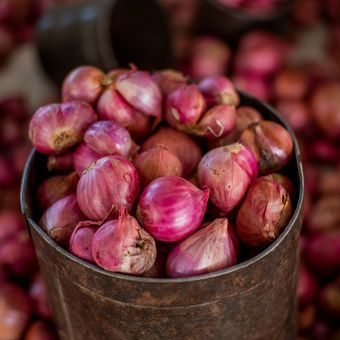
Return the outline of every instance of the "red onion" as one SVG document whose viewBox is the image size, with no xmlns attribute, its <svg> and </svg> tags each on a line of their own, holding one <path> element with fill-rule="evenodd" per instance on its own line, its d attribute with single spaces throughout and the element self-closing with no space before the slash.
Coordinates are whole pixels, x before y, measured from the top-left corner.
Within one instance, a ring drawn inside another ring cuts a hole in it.
<svg viewBox="0 0 340 340">
<path fill-rule="evenodd" d="M 186 85 L 187 81 L 185 76 L 180 72 L 172 69 L 163 69 L 165 70 L 158 71 L 154 73 L 152 77 L 156 81 L 160 88 L 164 96 L 165 95 L 166 96 L 171 92 L 184 85 Z"/>
<path fill-rule="evenodd" d="M 311 101 L 312 112 L 314 120 L 317 125 L 328 137 L 333 138 L 339 138 L 340 134 L 340 95 L 339 97 L 340 89 L 340 82 L 335 83 L 328 83 L 322 84 L 317 88 L 315 92 L 312 96 Z"/>
<path fill-rule="evenodd" d="M 143 229 L 141 228 L 136 219 L 129 215 L 125 208 L 121 208 L 119 214 L 118 220 L 112 220 L 107 222 L 98 229 L 93 238 L 92 245 L 92 251 L 93 257 L 97 265 L 109 271 L 138 275 L 142 274 L 150 269 L 154 263 L 156 258 L 156 247 L 154 239 Z"/>
<path fill-rule="evenodd" d="M 311 267 L 314 271 L 320 275 L 325 276 L 329 276 L 334 274 L 338 272 L 340 265 L 340 230 L 335 230 L 324 234 L 316 235 L 310 238 L 306 246 L 306 258 Z"/>
<path fill-rule="evenodd" d="M 92 254 L 92 240 L 95 233 L 101 224 L 93 221 L 81 221 L 76 227 L 71 236 L 70 243 L 70 249 L 71 253 L 77 256 L 82 259 L 92 262 L 94 262 Z"/>
<path fill-rule="evenodd" d="M 97 105 L 97 109 L 98 115 L 101 120 L 110 120 L 123 126 L 128 130 L 134 139 L 138 141 L 146 137 L 150 130 L 151 126 L 149 119 L 150 118 L 146 116 L 126 102 L 126 101 L 115 89 L 113 85 L 104 91 L 99 100 Z"/>
<path fill-rule="evenodd" d="M 299 100 L 290 100 L 284 99 L 277 102 L 276 107 L 278 111 L 283 117 L 287 121 L 294 131 L 299 132 L 303 132 L 307 129 L 310 122 L 310 116 L 309 109 L 305 103 Z"/>
<path fill-rule="evenodd" d="M 151 182 L 155 179 L 164 176 L 182 176 L 182 163 L 174 153 L 170 151 L 165 147 L 160 145 L 145 151 L 135 157 L 134 164 L 139 174 L 141 182 L 141 186 L 144 188 Z"/>
<path fill-rule="evenodd" d="M 290 220 L 293 210 L 289 195 L 285 189 L 270 176 L 265 176 L 257 179 L 249 189 L 245 199 L 240 208 L 237 215 L 236 226 L 237 233 L 241 240 L 246 244 L 253 247 L 260 247 L 264 246 L 278 238 L 278 237 Z"/>
<path fill-rule="evenodd" d="M 98 121 L 90 126 L 86 132 L 84 136 L 84 140 L 88 147 L 94 151 L 100 154 L 105 155 L 118 155 L 122 156 L 126 158 L 130 153 L 133 142 L 127 129 L 120 125 L 116 123 L 109 121 Z"/>
<path fill-rule="evenodd" d="M 8 239 L 1 244 L 0 251 L 0 267 L 2 266 L 9 275 L 20 279 L 24 279 L 30 277 L 34 273 L 35 273 L 38 267 L 37 261 L 34 249 L 28 235 L 25 231 L 20 231 L 13 237 Z"/>
<path fill-rule="evenodd" d="M 212 76 L 205 78 L 199 82 L 198 87 L 200 91 L 204 97 L 209 107 L 220 104 L 238 105 L 240 100 L 235 88 L 233 84 L 229 79 L 225 77 L 220 75 L 215 75 L 217 76 Z"/>
<path fill-rule="evenodd" d="M 336 320 L 340 321 L 340 275 L 335 281 L 328 284 L 324 287 L 323 288 L 319 297 L 319 303 L 322 309 L 325 313 L 327 315 L 331 318 L 330 319 Z"/>
<path fill-rule="evenodd" d="M 340 209 L 339 211 L 340 203 L 340 197 L 337 195 L 329 195 L 325 196 L 322 196 L 317 200 L 312 209 L 307 217 L 306 222 L 307 229 L 309 233 L 314 233 L 327 232 L 333 229 L 337 229 L 340 224 Z"/>
<path fill-rule="evenodd" d="M 38 320 L 39 321 L 34 321 L 29 327 L 27 331 L 23 340 L 57 340 L 57 336 L 51 327 L 46 323 L 42 321 Z"/>
<path fill-rule="evenodd" d="M 259 170 L 260 174 L 267 174 L 272 172 L 281 170 L 286 165 L 287 165 L 291 157 L 293 149 L 293 142 L 291 137 L 287 130 L 277 123 L 264 120 L 250 125 L 242 134 L 240 138 L 240 142 L 248 147 L 254 154 L 258 162 Z"/>
<path fill-rule="evenodd" d="M 221 218 L 215 220 L 205 227 L 187 238 L 177 245 L 169 255 L 167 262 L 167 272 L 169 276 L 174 278 L 179 277 L 188 277 L 207 273 L 227 268 L 236 264 L 238 248 L 237 240 L 233 230 L 230 224 L 226 218 Z"/>
<path fill-rule="evenodd" d="M 8 239 L 14 236 L 20 231 L 25 229 L 25 224 L 21 215 L 21 214 L 18 213 L 14 211 L 1 211 L 0 214 L 0 244 L 7 239 Z"/>
<path fill-rule="evenodd" d="M 210 140 L 215 140 L 228 134 L 231 132 L 235 125 L 236 117 L 236 111 L 234 106 L 225 104 L 215 106 L 205 113 L 199 122 L 194 129 L 192 133 L 206 138 Z"/>
<path fill-rule="evenodd" d="M 49 235 L 54 241 L 63 245 L 68 245 L 72 233 L 76 226 L 80 221 L 85 219 L 85 217 L 79 208 L 76 195 L 70 195 L 61 199 L 56 202 L 46 210 L 41 219 L 39 223 L 40 226 L 47 231 Z"/>
<path fill-rule="evenodd" d="M 29 294 L 31 299 L 33 303 L 32 304 L 35 315 L 41 318 L 48 320 L 52 319 L 52 315 L 48 299 L 46 287 L 42 277 L 40 273 L 38 273 L 33 279 L 33 280 L 30 287 Z"/>
<path fill-rule="evenodd" d="M 107 156 L 99 160 L 83 173 L 78 183 L 77 192 L 78 201 L 80 208 L 89 219 L 98 221 L 110 216 L 116 217 L 120 207 L 125 207 L 131 211 L 138 196 L 140 187 L 139 178 L 137 171 L 131 162 L 119 156 Z"/>
<path fill-rule="evenodd" d="M 78 102 L 74 101 L 61 104 L 52 104 L 42 107 L 36 111 L 31 120 L 29 126 L 29 138 L 36 149 L 40 152 L 46 154 L 52 154 L 61 153 L 81 141 L 86 130 L 92 123 L 96 121 L 96 114 L 90 105 L 84 102 Z"/>
<path fill-rule="evenodd" d="M 0 334 L 2 340 L 15 340 L 20 339 L 23 332 L 29 320 L 31 315 L 31 311 L 30 302 L 28 298 L 22 289 L 18 286 L 7 284 L 0 284 Z"/>
<path fill-rule="evenodd" d="M 159 145 L 165 146 L 168 150 L 172 152 L 178 157 L 182 164 L 183 170 L 183 176 L 186 177 L 190 176 L 195 170 L 202 156 L 201 150 L 195 142 L 183 133 L 170 128 L 162 128 L 152 136 L 148 138 L 142 146 L 141 150 L 142 152 L 149 149 Z"/>
<path fill-rule="evenodd" d="M 273 85 L 273 93 L 274 97 L 282 99 L 286 99 L 297 100 L 302 99 L 306 94 L 308 90 L 308 81 L 306 77 L 303 72 L 299 71 L 298 69 L 290 68 L 284 68 L 277 74 L 276 74 Z"/>
<path fill-rule="evenodd" d="M 79 177 L 80 176 L 81 176 L 84 171 L 88 169 L 91 165 L 99 159 L 103 157 L 103 156 L 89 148 L 85 143 L 83 143 L 79 145 L 79 146 L 76 150 L 73 155 L 74 168 Z"/>
<path fill-rule="evenodd" d="M 155 239 L 168 242 L 172 242 L 179 241 L 191 234 L 200 226 L 204 216 L 209 196 L 209 189 L 204 188 L 203 192 L 188 181 L 182 178 L 174 176 L 165 176 L 157 179 L 150 183 L 142 193 L 137 209 L 137 215 L 139 220 L 142 225 Z"/>
<path fill-rule="evenodd" d="M 210 190 L 210 201 L 224 212 L 228 212 L 235 208 L 240 203 L 250 184 L 257 176 L 258 171 L 256 159 L 252 153 L 245 147 L 239 143 L 235 143 L 227 146 L 214 149 L 205 154 L 201 160 L 198 167 L 198 180 L 201 186 L 206 185 Z"/>
<path fill-rule="evenodd" d="M 63 102 L 75 100 L 79 100 L 84 101 L 90 104 L 95 104 L 108 80 L 103 72 L 99 69 L 95 67 L 89 66 L 80 66 L 71 71 L 66 77 L 63 83 L 62 90 L 62 96 Z"/>
<path fill-rule="evenodd" d="M 316 308 L 314 304 L 309 304 L 301 310 L 299 312 L 298 324 L 299 328 L 300 331 L 304 331 L 309 329 L 314 323 L 316 318 Z"/>
<path fill-rule="evenodd" d="M 313 300 L 316 295 L 318 287 L 317 281 L 310 271 L 304 266 L 300 265 L 299 272 L 298 281 L 298 285 L 297 294 L 298 298 L 299 306 L 302 306 L 310 304 Z"/>
<path fill-rule="evenodd" d="M 258 76 L 254 75 L 250 75 L 246 73 L 237 73 L 233 78 L 233 82 L 238 89 L 242 90 L 259 99 L 263 101 L 268 101 L 270 97 L 270 87 L 268 82 L 265 78 Z"/>
<path fill-rule="evenodd" d="M 215 37 L 211 36 L 201 36 L 194 40 L 191 47 L 192 53 L 189 67 L 189 71 L 192 78 L 197 79 L 202 79 L 206 77 L 222 74 L 226 73 L 228 66 L 231 54 L 230 49 L 225 42 Z"/>
<path fill-rule="evenodd" d="M 6 187 L 10 185 L 14 182 L 15 178 L 15 172 L 11 163 L 10 160 L 9 160 L 0 154 L 0 186 L 2 187 Z"/>
<path fill-rule="evenodd" d="M 71 174 L 67 175 L 63 175 L 53 176 L 48 178 L 42 182 L 38 189 L 37 198 L 39 207 L 41 211 L 44 211 L 57 201 L 64 197 L 72 194 L 76 192 L 76 189 L 78 181 L 78 177 L 76 173 L 72 172 Z"/>
<path fill-rule="evenodd" d="M 52 155 L 48 157 L 47 166 L 48 170 L 50 171 L 57 170 L 55 171 L 68 172 L 74 170 L 73 160 L 74 156 L 74 152 L 72 151 L 59 155 Z"/>
<path fill-rule="evenodd" d="M 132 107 L 149 116 L 158 117 L 161 115 L 162 107 L 162 95 L 161 90 L 158 85 L 156 81 L 152 78 L 150 74 L 143 71 L 134 70 L 121 74 L 118 76 L 115 82 L 115 87 L 116 89 Z"/>
<path fill-rule="evenodd" d="M 203 113 L 206 107 L 205 101 L 202 95 L 199 91 L 196 85 L 187 85 L 179 88 L 168 95 L 166 101 L 165 118 L 169 125 L 179 130 L 186 131 L 192 129 L 199 120 Z"/>
<path fill-rule="evenodd" d="M 243 131 L 250 125 L 254 123 L 258 122 L 263 119 L 262 115 L 255 109 L 251 107 L 247 106 L 240 106 L 236 111 L 236 118 L 235 125 L 232 131 L 226 136 L 218 139 L 218 140 L 209 142 L 209 149 L 230 144 L 237 142 Z"/>
</svg>

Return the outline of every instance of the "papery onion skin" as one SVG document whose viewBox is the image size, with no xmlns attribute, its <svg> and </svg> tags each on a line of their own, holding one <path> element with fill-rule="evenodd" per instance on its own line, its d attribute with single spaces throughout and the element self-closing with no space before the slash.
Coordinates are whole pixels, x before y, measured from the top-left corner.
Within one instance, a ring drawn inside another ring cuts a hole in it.
<svg viewBox="0 0 340 340">
<path fill-rule="evenodd" d="M 198 124 L 194 129 L 193 134 L 206 138 L 210 140 L 215 140 L 220 138 L 230 133 L 235 126 L 236 118 L 236 111 L 234 106 L 230 105 L 216 105 L 206 112 L 201 119 Z"/>
<path fill-rule="evenodd" d="M 31 120 L 29 126 L 29 137 L 34 147 L 41 153 L 50 155 L 57 154 L 67 151 L 71 147 L 79 143 L 80 143 L 87 128 L 98 119 L 97 118 L 96 114 L 90 105 L 86 102 L 74 101 L 61 104 L 51 104 L 40 108 L 36 111 Z"/>
<path fill-rule="evenodd" d="M 99 159 L 103 157 L 103 156 L 89 148 L 86 144 L 87 143 L 81 143 L 76 150 L 73 155 L 73 158 L 74 168 L 78 176 L 81 176 L 83 172 L 87 169 L 95 162 Z"/>
<path fill-rule="evenodd" d="M 77 190 L 77 197 L 80 208 L 89 219 L 96 221 L 100 221 L 109 216 L 117 217 L 120 207 L 126 207 L 128 211 L 131 211 L 139 194 L 140 186 L 140 182 L 138 172 L 132 163 L 120 156 L 107 156 L 99 160 L 83 173 L 78 183 Z"/>
<path fill-rule="evenodd" d="M 73 162 L 73 151 L 58 155 L 53 155 L 48 157 L 47 166 L 48 170 L 51 171 L 55 170 L 56 171 L 67 172 L 65 173 L 70 172 L 74 169 Z"/>
<path fill-rule="evenodd" d="M 239 210 L 237 215 L 236 226 L 237 233 L 240 239 L 247 245 L 253 247 L 262 247 L 268 245 L 278 237 L 289 222 L 293 212 L 292 204 L 288 192 L 277 182 L 271 176 L 265 176 L 257 179 L 249 189 L 246 197 Z"/>
<path fill-rule="evenodd" d="M 71 253 L 77 256 L 82 259 L 92 262 L 94 261 L 92 254 L 92 240 L 95 233 L 99 227 L 99 223 L 91 221 L 81 221 L 76 227 L 71 236 L 70 241 L 70 249 Z"/>
<path fill-rule="evenodd" d="M 204 155 L 199 164 L 198 169 L 198 181 L 201 186 L 207 186 L 210 190 L 210 198 L 211 202 L 224 212 L 228 212 L 235 208 L 240 203 L 246 192 L 249 186 L 257 176 L 258 172 L 257 162 L 255 157 L 249 149 L 239 143 L 229 145 L 213 149 Z"/>
<path fill-rule="evenodd" d="M 77 196 L 73 194 L 65 197 L 61 199 L 56 202 L 44 212 L 39 224 L 49 235 L 55 242 L 68 246 L 71 235 L 77 224 L 82 220 L 86 219 L 84 215 L 80 209 L 77 200 Z"/>
<path fill-rule="evenodd" d="M 144 228 L 157 240 L 168 242 L 175 242 L 183 239 L 194 232 L 200 225 L 204 216 L 209 196 L 209 189 L 205 187 L 202 191 L 188 181 L 180 177 L 172 176 L 165 176 L 157 179 L 152 182 L 146 187 L 141 196 L 137 209 L 137 215 L 138 219 Z"/>
<path fill-rule="evenodd" d="M 97 104 L 97 109 L 98 115 L 101 120 L 110 120 L 114 122 L 118 123 L 125 127 L 130 133 L 133 138 L 137 141 L 144 139 L 149 132 L 151 128 L 150 119 L 145 115 L 133 107 L 115 90 L 114 86 L 113 86 L 106 89 L 101 96 Z"/>
<path fill-rule="evenodd" d="M 210 223 L 187 238 L 177 245 L 170 253 L 167 262 L 167 274 L 173 278 L 194 276 L 224 269 L 236 264 L 238 248 L 238 243 L 232 227 L 226 218 L 219 218 Z"/>
<path fill-rule="evenodd" d="M 180 72 L 173 69 L 165 69 L 155 72 L 152 76 L 152 77 L 158 84 L 164 96 L 166 96 L 171 92 L 182 86 L 187 84 L 187 80 L 185 76 Z"/>
<path fill-rule="evenodd" d="M 20 338 L 25 328 L 29 321 L 31 315 L 31 311 L 30 302 L 24 291 L 18 286 L 11 284 L 0 284 L 0 332 L 2 340 L 16 340 Z"/>
<path fill-rule="evenodd" d="M 84 136 L 84 140 L 88 147 L 89 147 L 94 151 L 100 154 L 105 155 L 119 155 L 126 158 L 130 153 L 132 146 L 132 140 L 128 130 L 119 124 L 109 121 L 98 121 L 90 126 L 86 132 Z"/>
<path fill-rule="evenodd" d="M 204 79 L 199 82 L 198 86 L 199 90 L 205 98 L 206 102 L 210 107 L 216 105 L 222 104 L 233 105 L 238 105 L 240 101 L 239 97 L 233 84 L 229 79 L 225 77 L 220 75 L 211 76 Z"/>
<path fill-rule="evenodd" d="M 287 165 L 292 155 L 293 149 L 293 141 L 288 131 L 283 127 L 275 122 L 263 120 L 257 123 L 252 124 L 244 131 L 240 137 L 240 142 L 249 148 L 254 154 L 258 161 L 259 170 L 260 174 L 267 174 L 272 172 L 281 170 L 286 165 Z"/>
<path fill-rule="evenodd" d="M 38 204 L 41 211 L 44 211 L 57 201 L 62 198 L 66 196 L 70 195 L 76 192 L 77 183 L 79 178 L 75 172 L 70 173 L 72 174 L 66 175 L 59 175 L 50 177 L 43 181 L 40 185 L 38 189 L 37 196 Z"/>
<path fill-rule="evenodd" d="M 126 209 L 120 209 L 118 220 L 111 220 L 102 225 L 96 232 L 92 241 L 92 251 L 93 257 L 97 265 L 109 271 L 125 273 L 135 275 L 139 275 L 149 270 L 154 264 L 156 257 L 156 247 L 154 239 L 139 225 L 136 219 L 129 215 Z"/>
<path fill-rule="evenodd" d="M 171 128 L 162 128 L 152 136 L 147 139 L 142 146 L 141 150 L 142 152 L 158 145 L 163 145 L 176 155 L 180 160 L 182 164 L 183 170 L 183 176 L 186 177 L 190 176 L 196 169 L 199 162 L 202 157 L 202 153 L 198 145 L 189 137 L 183 133 Z"/>
<path fill-rule="evenodd" d="M 161 90 L 157 83 L 151 76 L 148 72 L 133 70 L 126 73 L 123 73 L 118 76 L 115 82 L 115 86 L 116 90 L 120 93 L 129 104 L 141 112 L 149 116 L 160 117 L 162 109 L 162 95 Z"/>
<path fill-rule="evenodd" d="M 91 66 L 80 66 L 71 71 L 66 77 L 63 83 L 62 90 L 62 96 L 63 102 L 74 100 L 81 100 L 86 102 L 92 105 L 95 104 L 99 96 L 103 90 L 102 84 L 105 77 L 105 74 L 99 69 L 95 67 Z"/>
<path fill-rule="evenodd" d="M 165 118 L 169 125 L 177 129 L 182 131 L 186 131 L 190 129 L 196 125 L 204 112 L 206 107 L 205 101 L 202 95 L 199 91 L 196 85 L 187 85 L 181 87 L 170 93 L 167 97 L 165 105 Z"/>
<path fill-rule="evenodd" d="M 177 176 L 181 177 L 183 172 L 182 168 L 182 164 L 177 156 L 173 152 L 169 151 L 166 147 L 162 146 L 157 146 L 147 150 L 137 155 L 134 161 L 134 164 L 138 172 L 140 177 L 141 185 L 144 189 L 147 185 L 155 179 L 164 176 Z"/>
</svg>

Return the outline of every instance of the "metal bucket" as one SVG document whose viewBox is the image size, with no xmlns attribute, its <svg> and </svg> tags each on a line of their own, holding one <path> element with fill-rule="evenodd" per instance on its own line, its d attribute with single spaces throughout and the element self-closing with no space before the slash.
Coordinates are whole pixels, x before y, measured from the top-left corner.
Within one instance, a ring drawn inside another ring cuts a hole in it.
<svg viewBox="0 0 340 340">
<path fill-rule="evenodd" d="M 46 156 L 33 152 L 27 163 L 22 182 L 21 199 L 22 211 L 26 218 L 35 247 L 43 276 L 46 282 L 60 337 L 64 340 L 137 339 L 228 339 L 291 340 L 295 338 L 296 330 L 296 287 L 298 264 L 298 238 L 302 221 L 303 183 L 303 175 L 297 142 L 294 136 L 294 155 L 287 169 L 287 173 L 295 183 L 298 195 L 295 211 L 289 223 L 279 238 L 259 255 L 227 269 L 191 278 L 177 279 L 154 279 L 107 272 L 72 255 L 52 241 L 36 222 L 39 218 L 35 198 L 37 187 L 46 176 Z M 293 134 L 291 130 L 272 108 L 241 92 L 241 103 L 256 108 L 267 118 L 281 123 Z"/>
<path fill-rule="evenodd" d="M 157 0 L 88 0 L 70 4 L 53 6 L 40 20 L 37 27 L 37 39 L 38 51 L 42 65 L 49 76 L 60 84 L 68 72 L 75 67 L 81 65 L 94 65 L 107 71 L 116 67 L 126 67 L 132 60 L 140 69 L 156 69 L 168 67 L 172 64 L 172 51 L 170 35 L 166 17 Z"/>
</svg>

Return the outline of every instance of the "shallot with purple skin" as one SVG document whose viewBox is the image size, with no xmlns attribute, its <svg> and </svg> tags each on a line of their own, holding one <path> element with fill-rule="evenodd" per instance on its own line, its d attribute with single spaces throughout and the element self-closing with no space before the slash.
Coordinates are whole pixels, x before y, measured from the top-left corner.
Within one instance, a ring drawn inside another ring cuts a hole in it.
<svg viewBox="0 0 340 340">
<path fill-rule="evenodd" d="M 57 155 L 52 155 L 48 157 L 47 166 L 47 167 L 49 171 L 53 171 L 70 172 L 74 169 L 73 160 L 73 156 L 74 152 L 70 151 L 63 154 Z"/>
<path fill-rule="evenodd" d="M 187 81 L 185 76 L 180 72 L 172 69 L 163 69 L 165 70 L 158 71 L 153 74 L 153 78 L 158 84 L 162 91 L 163 95 L 167 95 L 171 92 L 184 85 L 186 85 Z"/>
<path fill-rule="evenodd" d="M 202 191 L 188 181 L 180 177 L 172 176 L 165 176 L 157 179 L 152 182 L 146 187 L 141 196 L 137 209 L 137 215 L 138 219 L 142 225 L 155 239 L 168 242 L 173 242 L 182 240 L 194 232 L 200 225 L 204 216 L 209 196 L 209 189 L 205 187 Z"/>
<path fill-rule="evenodd" d="M 93 163 L 104 156 L 94 151 L 87 146 L 86 143 L 81 143 L 76 150 L 73 155 L 73 158 L 74 168 L 79 177 L 80 176 L 81 176 L 83 172 L 89 168 Z"/>
<path fill-rule="evenodd" d="M 238 249 L 238 242 L 234 231 L 227 218 L 219 218 L 210 223 L 181 242 L 170 252 L 167 262 L 167 272 L 169 276 L 174 278 L 179 277 L 188 277 L 208 273 L 214 271 L 221 270 L 236 264 Z"/>
<path fill-rule="evenodd" d="M 129 215 L 126 209 L 122 208 L 119 213 L 118 220 L 111 220 L 102 225 L 96 232 L 92 241 L 92 255 L 97 265 L 109 271 L 136 275 L 140 275 L 149 270 L 154 264 L 156 257 L 156 247 L 154 239 L 140 226 L 135 218 Z"/>
</svg>

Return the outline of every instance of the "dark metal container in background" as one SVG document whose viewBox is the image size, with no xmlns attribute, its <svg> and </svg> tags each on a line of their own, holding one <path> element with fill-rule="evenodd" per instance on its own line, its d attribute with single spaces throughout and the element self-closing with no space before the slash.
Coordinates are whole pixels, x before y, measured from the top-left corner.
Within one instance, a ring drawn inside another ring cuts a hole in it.
<svg viewBox="0 0 340 340">
<path fill-rule="evenodd" d="M 130 62 L 134 62 L 140 69 L 157 69 L 172 66 L 172 45 L 166 17 L 157 0 L 85 0 L 74 4 L 53 6 L 40 20 L 37 29 L 37 38 L 38 52 L 43 66 L 48 75 L 55 81 L 60 84 L 68 72 L 75 67 L 81 65 L 93 65 L 107 71 L 116 67 L 126 67 Z"/>
<path fill-rule="evenodd" d="M 240 36 L 247 31 L 253 29 L 264 29 L 273 30 L 276 32 L 284 31 L 289 21 L 289 15 L 292 11 L 295 1 L 296 0 L 286 0 L 276 9 L 264 14 L 252 14 L 244 10 L 223 5 L 217 0 L 201 0 L 196 25 L 197 34 L 210 34 L 218 36 L 227 40 L 228 42 L 235 43 Z"/>
<path fill-rule="evenodd" d="M 296 285 L 298 265 L 298 239 L 302 220 L 303 180 L 299 149 L 294 135 L 294 154 L 286 172 L 294 182 L 298 195 L 295 211 L 288 225 L 278 239 L 260 254 L 228 269 L 191 278 L 175 279 L 154 279 L 130 276 L 105 271 L 74 256 L 53 242 L 38 225 L 39 215 L 35 198 L 38 185 L 46 176 L 46 156 L 34 152 L 28 160 L 23 177 L 21 195 L 22 211 L 26 218 L 36 251 L 43 276 L 46 282 L 59 333 L 62 340 L 87 340 L 174 339 L 259 340 L 291 340 L 295 338 L 296 326 Z M 247 95 L 241 93 L 241 103 L 256 108 L 267 118 L 281 123 L 293 134 L 291 130 L 272 108 Z"/>
</svg>

